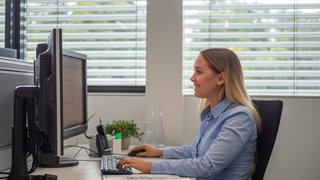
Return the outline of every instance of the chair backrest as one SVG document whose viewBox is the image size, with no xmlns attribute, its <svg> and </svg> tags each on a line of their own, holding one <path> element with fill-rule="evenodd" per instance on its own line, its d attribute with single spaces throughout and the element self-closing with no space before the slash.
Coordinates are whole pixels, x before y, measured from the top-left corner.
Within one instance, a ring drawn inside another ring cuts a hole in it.
<svg viewBox="0 0 320 180">
<path fill-rule="evenodd" d="M 252 180 L 263 180 L 264 175 L 271 155 L 273 149 L 277 134 L 280 122 L 282 111 L 283 106 L 283 102 L 279 100 L 253 100 L 253 103 L 261 117 L 262 121 L 262 128 L 257 140 L 257 162 L 255 171 L 252 177 Z"/>
</svg>

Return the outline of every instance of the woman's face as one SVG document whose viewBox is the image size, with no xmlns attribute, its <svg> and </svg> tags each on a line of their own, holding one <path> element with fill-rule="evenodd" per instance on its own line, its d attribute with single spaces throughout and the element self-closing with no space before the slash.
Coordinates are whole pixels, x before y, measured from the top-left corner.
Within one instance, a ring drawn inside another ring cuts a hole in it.
<svg viewBox="0 0 320 180">
<path fill-rule="evenodd" d="M 217 74 L 212 70 L 209 67 L 206 61 L 202 55 L 200 54 L 197 58 L 194 65 L 194 72 L 190 79 L 194 84 L 194 95 L 199 98 L 205 98 L 212 99 L 212 98 L 216 99 L 218 95 L 218 90 L 220 84 L 221 86 L 224 82 L 224 79 L 221 77 L 223 73 Z"/>
</svg>

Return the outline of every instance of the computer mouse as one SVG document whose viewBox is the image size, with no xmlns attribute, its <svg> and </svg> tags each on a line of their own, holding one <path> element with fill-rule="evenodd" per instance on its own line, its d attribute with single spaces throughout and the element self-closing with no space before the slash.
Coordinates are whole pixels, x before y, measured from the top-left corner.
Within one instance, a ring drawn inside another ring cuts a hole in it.
<svg viewBox="0 0 320 180">
<path fill-rule="evenodd" d="M 128 155 L 129 156 L 137 156 L 137 154 L 141 152 L 145 152 L 145 149 L 137 149 L 139 150 L 134 150 L 129 152 Z"/>
</svg>

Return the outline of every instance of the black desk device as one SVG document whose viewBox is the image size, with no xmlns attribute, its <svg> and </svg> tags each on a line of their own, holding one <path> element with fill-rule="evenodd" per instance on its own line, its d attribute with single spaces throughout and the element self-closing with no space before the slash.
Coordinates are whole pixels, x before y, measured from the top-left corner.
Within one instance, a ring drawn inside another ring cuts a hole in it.
<svg viewBox="0 0 320 180">
<path fill-rule="evenodd" d="M 98 133 L 96 136 L 96 144 L 98 152 L 99 157 L 101 157 L 103 155 L 110 155 L 111 153 L 110 149 L 109 149 L 110 147 L 107 140 L 104 130 L 103 126 L 102 125 L 98 125 L 96 128 Z"/>
<path fill-rule="evenodd" d="M 139 150 L 134 150 L 129 152 L 128 155 L 129 156 L 137 156 L 137 154 L 141 152 L 145 152 L 145 149 L 137 149 Z"/>
</svg>

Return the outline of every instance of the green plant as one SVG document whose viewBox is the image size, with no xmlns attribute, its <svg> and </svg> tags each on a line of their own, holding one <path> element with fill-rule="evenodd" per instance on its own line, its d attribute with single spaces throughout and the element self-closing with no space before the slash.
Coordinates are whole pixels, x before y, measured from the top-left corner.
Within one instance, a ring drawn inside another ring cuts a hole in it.
<svg viewBox="0 0 320 180">
<path fill-rule="evenodd" d="M 107 123 L 105 126 L 105 130 L 106 134 L 120 133 L 124 139 L 125 138 L 131 136 L 139 139 L 140 141 L 141 139 L 143 134 L 140 130 L 136 123 L 135 124 L 134 119 L 130 120 L 122 120 L 120 119 L 116 121 L 115 120 L 111 123 Z"/>
</svg>

